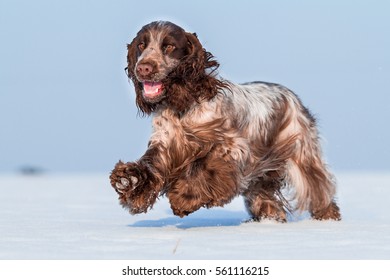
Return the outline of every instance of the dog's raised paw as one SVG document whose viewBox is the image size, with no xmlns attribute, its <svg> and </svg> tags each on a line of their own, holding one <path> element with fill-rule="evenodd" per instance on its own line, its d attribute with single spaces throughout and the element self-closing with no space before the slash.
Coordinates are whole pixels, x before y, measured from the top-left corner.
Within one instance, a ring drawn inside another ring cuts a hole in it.
<svg viewBox="0 0 390 280">
<path fill-rule="evenodd" d="M 121 194 L 125 193 L 125 192 L 127 188 L 127 187 L 118 182 L 115 184 L 115 188 L 117 192 Z"/>
<path fill-rule="evenodd" d="M 121 177 L 120 182 L 116 182 L 115 184 L 116 190 L 120 193 L 124 193 L 128 187 L 129 186 L 129 182 L 126 178 L 122 178 Z"/>
<path fill-rule="evenodd" d="M 121 178 L 120 181 L 121 181 L 121 185 L 125 187 L 129 186 L 129 180 L 125 178 Z"/>
<path fill-rule="evenodd" d="M 130 175 L 130 179 L 134 190 L 137 186 L 138 180 L 138 178 L 137 177 L 131 176 Z M 126 178 L 125 180 L 127 181 Z M 124 179 L 123 177 L 122 179 Z"/>
<path fill-rule="evenodd" d="M 119 181 L 121 182 L 117 182 L 116 181 L 115 186 L 118 192 L 123 193 L 129 190 L 129 189 L 133 190 L 137 187 L 138 179 L 138 178 L 133 176 L 129 176 L 129 179 L 122 177 Z"/>
<path fill-rule="evenodd" d="M 124 194 L 132 191 L 136 189 L 139 185 L 139 179 L 136 174 L 137 172 L 136 164 L 132 163 L 124 163 L 120 160 L 116 165 L 110 176 L 110 181 L 113 188 L 120 194 Z"/>
</svg>

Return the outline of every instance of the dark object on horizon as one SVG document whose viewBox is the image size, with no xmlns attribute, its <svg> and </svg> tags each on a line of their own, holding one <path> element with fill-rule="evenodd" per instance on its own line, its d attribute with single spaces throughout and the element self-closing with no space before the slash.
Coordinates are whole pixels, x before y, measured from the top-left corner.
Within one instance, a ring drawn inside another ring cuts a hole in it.
<svg viewBox="0 0 390 280">
<path fill-rule="evenodd" d="M 22 166 L 19 170 L 19 172 L 23 175 L 40 175 L 44 173 L 44 170 L 41 168 L 34 166 Z"/>
</svg>

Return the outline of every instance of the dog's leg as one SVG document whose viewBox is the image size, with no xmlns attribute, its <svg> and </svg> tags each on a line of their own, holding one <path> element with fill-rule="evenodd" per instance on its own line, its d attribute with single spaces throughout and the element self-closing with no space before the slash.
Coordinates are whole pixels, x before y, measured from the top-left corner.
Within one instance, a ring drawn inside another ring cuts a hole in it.
<svg viewBox="0 0 390 280">
<path fill-rule="evenodd" d="M 128 208 L 131 214 L 136 214 L 145 212 L 152 207 L 160 193 L 164 183 L 162 175 L 156 166 L 158 166 L 158 156 L 157 149 L 149 148 L 143 157 L 139 161 L 124 163 L 120 161 L 117 163 L 110 176 L 110 181 L 112 186 L 119 195 L 119 199 L 120 203 L 124 208 Z"/>
<path fill-rule="evenodd" d="M 219 156 L 221 154 L 212 152 L 205 157 L 196 160 L 178 172 L 177 180 L 174 181 L 167 194 L 171 204 L 171 207 L 175 215 L 182 217 L 187 215 L 197 210 L 202 207 L 207 207 L 222 206 L 230 201 L 239 194 L 239 184 L 242 176 L 232 158 L 230 162 Z"/>
<path fill-rule="evenodd" d="M 302 167 L 300 168 L 302 173 L 303 182 L 307 183 L 309 202 L 308 209 L 311 214 L 312 218 L 318 220 L 341 220 L 341 216 L 339 208 L 334 200 L 335 184 L 332 175 L 328 172 L 323 164 L 320 165 L 313 162 L 310 166 Z"/>
<path fill-rule="evenodd" d="M 279 191 L 281 185 L 281 181 L 273 179 L 269 179 L 259 178 L 259 180 L 253 183 L 245 190 L 243 194 L 246 208 L 250 215 L 253 221 L 259 221 L 265 219 L 270 219 L 275 220 L 281 222 L 287 222 L 286 213 L 281 195 Z"/>
<path fill-rule="evenodd" d="M 311 211 L 311 217 L 317 220 L 341 220 L 341 217 L 340 210 L 336 202 L 332 201 L 327 208 L 317 209 L 313 208 Z"/>
<path fill-rule="evenodd" d="M 334 200 L 335 190 L 336 188 L 334 179 L 327 169 L 325 165 L 321 161 L 312 163 L 309 167 L 304 168 L 304 175 L 307 179 L 305 180 L 311 185 L 309 211 L 310 211 L 312 218 L 319 220 L 341 220 L 341 216 L 339 207 Z"/>
<path fill-rule="evenodd" d="M 316 155 L 314 150 L 310 155 L 308 148 L 304 157 L 301 156 L 299 159 L 291 160 L 288 165 L 288 175 L 290 182 L 296 189 L 297 207 L 300 210 L 308 210 L 311 214 L 312 218 L 319 220 L 341 220 L 341 216 L 339 208 L 334 200 L 335 191 L 336 189 L 334 179 L 332 175 L 327 169 L 320 156 Z"/>
</svg>

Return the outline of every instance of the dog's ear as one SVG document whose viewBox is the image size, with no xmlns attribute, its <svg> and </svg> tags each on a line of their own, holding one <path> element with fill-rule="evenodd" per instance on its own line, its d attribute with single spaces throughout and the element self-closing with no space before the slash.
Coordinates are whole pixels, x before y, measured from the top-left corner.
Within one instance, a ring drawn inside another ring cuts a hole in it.
<svg viewBox="0 0 390 280">
<path fill-rule="evenodd" d="M 216 72 L 215 71 L 219 65 L 217 61 L 213 57 L 211 53 L 205 50 L 197 37 L 195 33 L 185 33 L 187 40 L 187 54 L 172 72 L 169 76 L 170 79 L 167 83 L 167 90 L 169 94 L 167 96 L 167 103 L 174 107 L 177 111 L 181 112 L 188 108 L 194 102 L 199 102 L 202 100 L 209 100 L 217 94 L 219 89 L 226 87 L 226 84 L 215 77 Z"/>
<path fill-rule="evenodd" d="M 197 72 L 199 71 L 203 72 L 205 68 L 205 50 L 204 50 L 202 45 L 197 37 L 196 33 L 186 33 L 187 40 L 188 54 L 187 58 L 191 63 L 192 68 Z"/>
<path fill-rule="evenodd" d="M 203 50 L 203 48 L 198 38 L 196 33 L 191 33 L 187 32 L 186 35 L 189 54 L 192 55 L 199 52 Z"/>
<path fill-rule="evenodd" d="M 137 59 L 137 47 L 134 39 L 132 42 L 132 43 L 127 45 L 127 73 L 128 77 L 134 81 L 135 75 L 135 73 L 134 72 Z"/>
<path fill-rule="evenodd" d="M 192 67 L 198 71 L 203 73 L 206 69 L 211 68 L 211 72 L 210 70 L 209 73 L 214 71 L 219 67 L 219 63 L 215 60 L 213 55 L 209 52 L 204 49 L 196 34 L 197 33 L 186 33 L 186 35 L 188 42 L 188 48 L 189 52 L 188 59 L 192 59 Z"/>
<path fill-rule="evenodd" d="M 147 103 L 142 96 L 142 93 L 143 87 L 141 82 L 139 82 L 135 75 L 135 69 L 139 53 L 138 54 L 138 49 L 137 44 L 135 38 L 131 43 L 127 45 L 127 66 L 126 68 L 128 77 L 131 79 L 134 85 L 135 90 L 136 94 L 136 104 L 141 113 L 144 114 L 149 115 L 154 109 L 153 105 Z"/>
</svg>

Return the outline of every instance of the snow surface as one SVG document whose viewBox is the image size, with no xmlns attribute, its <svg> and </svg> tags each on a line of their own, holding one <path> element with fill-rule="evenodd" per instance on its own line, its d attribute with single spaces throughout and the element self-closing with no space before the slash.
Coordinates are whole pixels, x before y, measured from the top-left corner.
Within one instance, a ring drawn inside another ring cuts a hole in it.
<svg viewBox="0 0 390 280">
<path fill-rule="evenodd" d="M 330 221 L 324 222 L 314 221 L 304 215 L 291 217 L 289 223 L 282 224 L 269 221 L 258 223 L 241 223 L 248 218 L 241 197 L 223 208 L 203 209 L 183 219 L 173 216 L 166 198 L 161 199 L 150 213 L 132 216 L 119 206 L 116 194 L 110 186 L 108 180 L 108 175 L 74 176 L 47 175 L 35 176 L 0 176 L 0 259 L 255 259 L 390 259 L 390 174 L 376 173 L 348 173 L 338 175 L 338 199 L 344 219 L 340 222 Z"/>
</svg>

